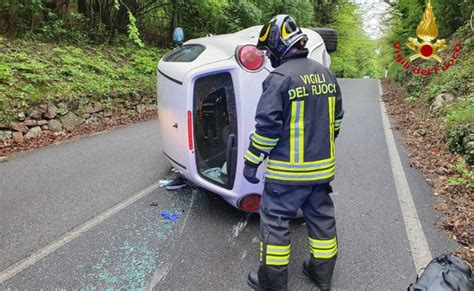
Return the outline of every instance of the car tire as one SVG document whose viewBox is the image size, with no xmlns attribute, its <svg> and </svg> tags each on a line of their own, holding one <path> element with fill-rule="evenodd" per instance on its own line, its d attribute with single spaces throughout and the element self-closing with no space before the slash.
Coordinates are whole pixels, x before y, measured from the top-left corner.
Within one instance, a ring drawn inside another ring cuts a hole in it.
<svg viewBox="0 0 474 291">
<path fill-rule="evenodd" d="M 327 28 L 313 28 L 312 30 L 316 32 L 322 37 L 325 44 L 326 50 L 329 54 L 337 50 L 338 35 L 336 30 L 335 29 Z"/>
</svg>

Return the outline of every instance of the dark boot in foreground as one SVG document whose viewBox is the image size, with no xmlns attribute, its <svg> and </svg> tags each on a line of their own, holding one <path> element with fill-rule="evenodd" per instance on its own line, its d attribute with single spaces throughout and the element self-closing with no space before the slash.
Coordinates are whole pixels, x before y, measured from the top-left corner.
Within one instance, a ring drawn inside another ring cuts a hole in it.
<svg viewBox="0 0 474 291">
<path fill-rule="evenodd" d="M 259 269 L 258 273 L 254 271 L 249 272 L 247 281 L 250 287 L 256 290 L 286 291 L 288 290 L 287 286 L 288 276 L 287 266 L 283 267 L 265 266 L 261 265 Z"/>
<path fill-rule="evenodd" d="M 307 261 L 303 263 L 303 273 L 311 279 L 321 291 L 331 291 L 331 281 L 336 260 L 336 257 L 329 259 L 317 259 L 311 258 Z"/>
</svg>

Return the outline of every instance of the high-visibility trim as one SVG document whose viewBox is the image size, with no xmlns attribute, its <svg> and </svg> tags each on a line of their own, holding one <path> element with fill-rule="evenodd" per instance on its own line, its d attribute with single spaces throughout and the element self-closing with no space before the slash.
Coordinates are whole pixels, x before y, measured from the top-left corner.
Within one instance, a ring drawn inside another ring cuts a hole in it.
<svg viewBox="0 0 474 291">
<path fill-rule="evenodd" d="M 334 161 L 334 158 L 327 158 L 327 159 L 315 161 L 305 162 L 297 163 L 293 163 L 285 161 L 281 161 L 277 160 L 269 159 L 269 162 L 277 164 L 275 163 L 277 163 L 283 166 L 286 165 L 308 165 L 317 166 L 327 162 Z"/>
<path fill-rule="evenodd" d="M 291 104 L 291 108 L 290 129 L 290 161 L 291 163 L 295 163 L 296 148 L 296 133 L 297 121 L 296 123 L 297 117 L 297 109 L 296 102 L 292 102 Z"/>
<path fill-rule="evenodd" d="M 250 162 L 254 163 L 255 164 L 260 164 L 263 160 L 263 159 L 255 155 L 251 152 L 248 149 L 246 153 L 244 156 L 244 158 Z"/>
<path fill-rule="evenodd" d="M 314 258 L 317 258 L 328 259 L 333 257 L 337 254 L 338 250 L 337 241 L 336 237 L 326 240 L 322 240 L 314 239 L 310 237 L 308 237 L 310 245 L 310 250 Z"/>
<path fill-rule="evenodd" d="M 329 161 L 321 163 L 309 164 L 286 164 L 275 161 L 270 161 L 269 159 L 268 163 L 267 168 L 284 171 L 294 171 L 292 172 L 301 171 L 309 171 L 321 169 L 325 169 L 334 166 L 335 162 L 334 160 Z"/>
<path fill-rule="evenodd" d="M 292 105 L 291 110 L 290 133 L 290 163 L 297 163 L 304 162 L 304 101 L 295 101 L 290 105 Z"/>
<path fill-rule="evenodd" d="M 335 131 L 339 131 L 343 121 L 342 119 L 336 119 L 335 122 Z"/>
<path fill-rule="evenodd" d="M 288 181 L 305 181 L 324 180 L 332 178 L 335 174 L 335 171 L 333 167 L 330 172 L 326 173 L 310 173 L 310 175 L 304 175 L 301 173 L 294 173 L 297 175 L 291 175 L 290 173 L 286 173 L 282 174 L 277 172 L 271 172 L 268 168 L 265 177 L 270 179 Z"/>
<path fill-rule="evenodd" d="M 268 138 L 258 134 L 254 131 L 252 134 L 251 139 L 259 144 L 263 146 L 276 146 L 279 140 L 279 138 L 274 139 L 272 138 Z"/>
<path fill-rule="evenodd" d="M 291 253 L 291 245 L 284 246 L 274 245 L 267 245 L 266 252 L 267 254 L 274 255 L 285 256 Z M 263 252 L 263 242 L 260 242 L 260 251 Z"/>
<path fill-rule="evenodd" d="M 334 141 L 335 135 L 334 131 L 335 131 L 334 125 L 335 115 L 335 107 L 336 97 L 332 96 L 328 98 L 328 104 L 329 108 L 328 112 L 329 116 L 329 120 L 330 140 L 330 157 L 334 157 L 335 155 L 335 150 Z"/>
<path fill-rule="evenodd" d="M 337 253 L 338 252 L 338 248 L 336 246 L 335 248 L 328 250 L 312 249 L 311 252 L 314 258 L 325 259 L 333 258 Z"/>
<path fill-rule="evenodd" d="M 263 42 L 267 39 L 269 34 L 271 24 L 270 26 L 268 23 L 267 28 L 265 34 L 260 37 L 259 38 L 260 41 Z"/>
<path fill-rule="evenodd" d="M 260 262 L 266 264 L 264 265 L 268 265 L 281 266 L 288 265 L 290 261 L 290 257 L 291 245 L 282 246 L 278 245 L 271 245 L 267 244 L 264 249 L 264 244 L 260 241 Z"/>
<path fill-rule="evenodd" d="M 299 107 L 300 107 L 298 111 L 298 136 L 297 149 L 298 147 L 297 154 L 297 158 L 296 162 L 303 162 L 304 160 L 304 118 L 305 102 L 303 101 L 299 101 L 296 103 L 300 104 Z"/>
<path fill-rule="evenodd" d="M 328 240 L 317 240 L 310 237 L 309 236 L 309 241 L 310 245 L 312 248 L 325 249 L 331 249 L 337 246 L 337 242 L 336 238 L 335 238 Z"/>
<path fill-rule="evenodd" d="M 253 141 L 252 140 L 252 145 L 256 148 L 265 152 L 268 153 L 274 148 L 273 146 L 267 147 L 269 146 L 263 146 Z"/>
<path fill-rule="evenodd" d="M 267 255 L 265 265 L 269 265 L 280 266 L 288 265 L 290 261 L 290 255 L 284 256 L 273 256 Z"/>
<path fill-rule="evenodd" d="M 286 23 L 287 22 L 283 23 L 282 28 L 282 38 L 285 39 L 289 36 L 289 34 L 286 30 Z"/>
<path fill-rule="evenodd" d="M 301 172 L 303 171 L 297 172 L 292 172 L 280 171 L 269 168 L 267 168 L 267 172 L 273 174 L 280 174 L 290 176 L 312 176 L 316 174 L 325 174 L 330 173 L 335 171 L 335 167 L 333 166 L 331 167 L 326 169 L 313 171 L 309 171 Z"/>
</svg>

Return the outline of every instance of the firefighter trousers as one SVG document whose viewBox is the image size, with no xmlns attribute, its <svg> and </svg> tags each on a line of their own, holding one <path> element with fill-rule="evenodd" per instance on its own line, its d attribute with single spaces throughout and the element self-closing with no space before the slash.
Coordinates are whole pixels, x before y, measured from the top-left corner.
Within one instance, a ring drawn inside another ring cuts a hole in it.
<svg viewBox="0 0 474 291">
<path fill-rule="evenodd" d="M 302 185 L 288 185 L 266 182 L 261 199 L 260 210 L 260 233 L 261 237 L 260 248 L 260 267 L 258 273 L 259 282 L 270 290 L 285 290 L 287 282 L 287 267 L 290 261 L 291 246 L 289 224 L 290 220 L 296 218 L 298 209 L 302 209 L 307 227 L 310 255 L 309 270 L 316 274 L 309 274 L 323 285 L 330 285 L 338 250 L 336 235 L 336 226 L 333 201 L 329 195 L 332 191 L 330 184 Z"/>
</svg>

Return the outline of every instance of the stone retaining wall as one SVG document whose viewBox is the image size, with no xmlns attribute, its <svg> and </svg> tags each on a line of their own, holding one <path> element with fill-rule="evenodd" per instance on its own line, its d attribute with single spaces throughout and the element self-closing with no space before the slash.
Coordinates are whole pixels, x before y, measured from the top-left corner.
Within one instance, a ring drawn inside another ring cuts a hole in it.
<svg viewBox="0 0 474 291">
<path fill-rule="evenodd" d="M 156 110 L 156 100 L 152 97 L 146 97 L 134 96 L 135 98 L 128 99 L 120 98 L 109 99 L 103 102 L 93 101 L 83 105 L 60 103 L 56 104 L 48 102 L 40 103 L 16 114 L 15 120 L 9 123 L 0 123 L 0 142 L 9 142 L 13 141 L 20 143 L 27 139 L 31 139 L 39 137 L 45 133 L 51 132 L 57 134 L 74 129 L 78 124 L 99 122 L 100 120 L 122 115 L 135 115 L 144 113 L 150 111 Z"/>
</svg>

